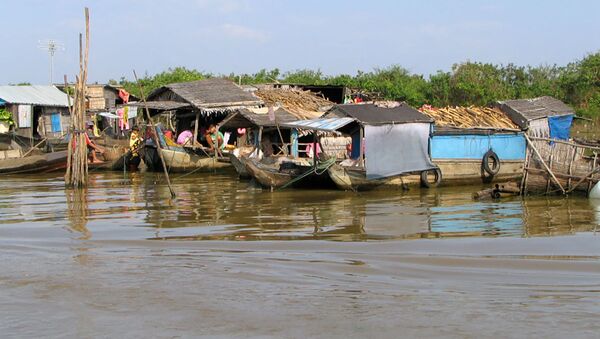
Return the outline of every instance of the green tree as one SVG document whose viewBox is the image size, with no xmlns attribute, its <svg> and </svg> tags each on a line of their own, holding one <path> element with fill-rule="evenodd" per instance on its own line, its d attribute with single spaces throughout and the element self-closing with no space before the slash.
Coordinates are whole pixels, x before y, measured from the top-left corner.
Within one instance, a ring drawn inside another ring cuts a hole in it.
<svg viewBox="0 0 600 339">
<path fill-rule="evenodd" d="M 455 105 L 478 105 L 483 106 L 491 104 L 495 101 L 510 98 L 510 93 L 502 77 L 502 72 L 497 66 L 487 63 L 480 63 L 467 62 L 460 64 L 454 64 L 452 75 L 450 82 L 451 103 Z"/>
<path fill-rule="evenodd" d="M 435 74 L 430 76 L 429 79 L 427 91 L 427 97 L 428 103 L 436 107 L 447 106 L 451 104 L 451 90 L 450 85 L 451 77 L 451 73 L 447 72 L 439 71 Z"/>
</svg>

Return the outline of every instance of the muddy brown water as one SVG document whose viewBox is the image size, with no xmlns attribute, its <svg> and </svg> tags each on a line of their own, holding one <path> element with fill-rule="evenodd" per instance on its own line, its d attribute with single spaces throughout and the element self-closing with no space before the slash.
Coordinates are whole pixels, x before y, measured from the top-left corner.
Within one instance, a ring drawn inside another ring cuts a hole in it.
<svg viewBox="0 0 600 339">
<path fill-rule="evenodd" d="M 470 194 L 481 187 L 359 193 L 311 190 L 264 191 L 247 182 L 239 182 L 230 174 L 191 175 L 173 178 L 177 199 L 171 199 L 158 174 L 92 173 L 86 193 L 65 192 L 61 176 L 2 176 L 0 180 L 0 337 L 287 337 L 294 338 L 317 337 L 450 337 L 514 337 L 593 338 L 600 334 L 600 239 L 596 233 L 600 223 L 600 205 L 581 197 L 551 197 L 508 198 L 501 201 L 473 201 Z"/>
</svg>

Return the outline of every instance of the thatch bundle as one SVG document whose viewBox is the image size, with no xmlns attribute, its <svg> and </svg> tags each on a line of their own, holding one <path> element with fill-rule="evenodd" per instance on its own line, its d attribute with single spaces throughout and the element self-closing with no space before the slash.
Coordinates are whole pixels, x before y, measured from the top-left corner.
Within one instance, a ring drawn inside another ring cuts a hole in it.
<svg viewBox="0 0 600 339">
<path fill-rule="evenodd" d="M 260 89 L 255 92 L 256 95 L 264 101 L 266 106 L 276 106 L 280 105 L 284 109 L 295 116 L 299 119 L 312 119 L 320 117 L 323 113 L 324 109 L 331 107 L 333 103 L 312 92 L 294 89 L 284 89 L 277 88 L 273 89 Z"/>
<path fill-rule="evenodd" d="M 450 106 L 442 108 L 421 107 L 420 111 L 432 118 L 437 126 L 444 126 L 464 128 L 478 128 L 476 127 L 487 128 L 518 129 L 518 126 L 509 119 L 503 112 L 496 108 L 470 106 L 466 107 L 453 107 Z"/>
</svg>

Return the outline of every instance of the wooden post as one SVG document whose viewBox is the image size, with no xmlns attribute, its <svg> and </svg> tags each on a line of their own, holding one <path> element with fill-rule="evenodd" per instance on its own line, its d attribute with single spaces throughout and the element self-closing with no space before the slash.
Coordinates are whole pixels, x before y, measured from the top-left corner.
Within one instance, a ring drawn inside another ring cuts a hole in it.
<svg viewBox="0 0 600 339">
<path fill-rule="evenodd" d="M 361 124 L 360 128 L 359 139 L 360 137 L 359 148 L 360 146 L 359 153 L 359 164 L 362 166 L 364 166 L 365 161 L 364 160 L 364 128 Z"/>
<path fill-rule="evenodd" d="M 591 165 L 591 172 L 590 179 L 588 182 L 586 193 L 589 195 L 589 193 L 592 188 L 593 178 L 595 173 L 596 167 L 597 158 L 597 154 L 595 151 L 594 154 L 593 162 Z"/>
<path fill-rule="evenodd" d="M 70 154 L 68 160 L 68 166 L 65 177 L 65 185 L 72 187 L 84 187 L 87 183 L 88 168 L 87 163 L 87 149 L 85 133 L 85 109 L 87 73 L 89 57 L 90 25 L 89 22 L 89 9 L 85 7 L 85 52 L 82 40 L 82 34 L 79 34 L 79 74 L 76 78 L 74 106 L 71 111 L 71 130 L 72 134 L 68 145 Z M 76 142 L 76 148 L 72 150 L 73 142 Z"/>
<path fill-rule="evenodd" d="M 527 134 L 524 134 L 525 137 L 529 145 L 532 149 L 535 154 L 539 159 L 542 164 L 546 170 L 550 175 L 555 182 L 559 187 L 560 188 L 562 193 L 567 194 L 565 190 L 554 174 L 551 170 L 546 164 L 544 160 L 535 147 L 530 139 Z"/>
<path fill-rule="evenodd" d="M 198 134 L 199 115 L 200 114 L 197 110 L 195 118 L 194 134 L 193 132 L 192 148 L 195 150 L 196 148 L 196 142 Z"/>
<path fill-rule="evenodd" d="M 521 195 L 526 195 L 527 191 L 527 184 L 528 172 L 529 164 L 531 157 L 530 153 L 527 149 L 526 152 L 526 158 L 524 162 L 523 176 L 520 188 L 521 188 Z"/>
<path fill-rule="evenodd" d="M 257 158 L 260 158 L 260 152 L 262 151 L 261 142 L 262 144 L 262 140 L 263 126 L 259 127 L 259 130 L 257 142 L 257 150 L 258 148 Z"/>
<path fill-rule="evenodd" d="M 311 152 L 313 153 L 313 166 L 316 170 L 317 164 L 317 135 L 316 131 L 313 131 L 313 137 L 312 148 Z"/>
<path fill-rule="evenodd" d="M 570 176 L 572 175 L 572 166 L 575 161 L 577 153 L 578 148 L 574 147 L 571 148 L 573 151 L 573 155 L 570 162 L 569 163 L 568 168 L 568 172 L 569 176 Z M 571 185 L 572 179 L 569 177 L 567 183 L 567 190 L 569 190 L 571 189 Z"/>
<path fill-rule="evenodd" d="M 552 168 L 554 157 L 554 152 L 555 148 L 552 147 L 550 152 L 549 159 L 549 167 Z M 551 185 L 551 179 L 552 178 L 548 177 L 546 185 L 546 193 L 547 195 L 550 191 Z"/>
<path fill-rule="evenodd" d="M 171 185 L 169 175 L 164 158 L 162 153 L 162 149 L 159 138 L 158 139 L 156 128 L 152 118 L 150 115 L 148 107 L 141 83 L 140 83 L 135 70 L 133 71 L 135 80 L 137 82 L 140 92 L 141 98 L 144 104 L 146 116 L 149 122 L 153 132 L 151 134 L 157 147 L 157 151 L 162 164 L 167 183 L 172 197 L 173 198 L 177 197 Z"/>
</svg>

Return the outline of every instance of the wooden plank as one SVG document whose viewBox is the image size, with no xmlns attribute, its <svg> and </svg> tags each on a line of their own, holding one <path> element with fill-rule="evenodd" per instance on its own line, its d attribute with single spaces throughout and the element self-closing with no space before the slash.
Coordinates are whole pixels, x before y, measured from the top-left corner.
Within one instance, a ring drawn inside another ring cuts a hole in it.
<svg viewBox="0 0 600 339">
<path fill-rule="evenodd" d="M 538 151 L 533 144 L 531 140 L 527 134 L 523 134 L 526 139 L 528 143 L 541 162 L 544 167 L 548 172 L 554 180 L 557 185 L 558 185 L 560 189 L 563 194 L 567 194 L 565 190 L 552 171 L 547 165 L 542 157 Z"/>
</svg>

